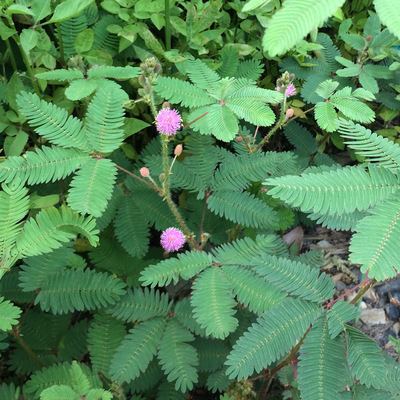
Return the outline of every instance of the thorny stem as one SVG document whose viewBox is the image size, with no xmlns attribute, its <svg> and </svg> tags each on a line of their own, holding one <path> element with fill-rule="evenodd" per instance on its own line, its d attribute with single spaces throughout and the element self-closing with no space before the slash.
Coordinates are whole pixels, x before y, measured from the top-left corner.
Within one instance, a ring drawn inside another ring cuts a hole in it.
<svg viewBox="0 0 400 400">
<path fill-rule="evenodd" d="M 281 105 L 280 117 L 276 124 L 275 125 L 268 134 L 257 146 L 252 152 L 257 152 L 264 144 L 268 142 L 272 135 L 282 126 L 285 121 L 285 111 L 287 99 L 285 95 L 284 100 L 282 106 Z"/>
<path fill-rule="evenodd" d="M 195 122 L 202 118 L 208 114 L 208 112 L 207 112 L 203 114 L 192 121 L 184 126 L 183 127 L 182 129 L 185 129 Z"/>
<path fill-rule="evenodd" d="M 355 304 L 372 286 L 376 283 L 376 279 L 374 278 L 365 285 L 358 293 L 350 302 L 351 304 Z"/>
</svg>

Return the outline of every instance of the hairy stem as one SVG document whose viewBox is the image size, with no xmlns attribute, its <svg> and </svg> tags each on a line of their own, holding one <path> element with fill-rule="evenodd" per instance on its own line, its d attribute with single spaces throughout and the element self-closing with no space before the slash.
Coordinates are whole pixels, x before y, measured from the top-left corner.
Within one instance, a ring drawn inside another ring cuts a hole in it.
<svg viewBox="0 0 400 400">
<path fill-rule="evenodd" d="M 5 41 L 8 52 L 10 58 L 11 64 L 15 73 L 17 70 L 17 65 L 12 51 L 11 46 L 9 39 L 6 39 Z"/>
<path fill-rule="evenodd" d="M 36 362 L 40 367 L 44 367 L 45 366 L 41 360 L 39 358 L 25 342 L 17 331 L 13 329 L 14 330 L 9 331 L 17 341 L 24 349 Z"/>
</svg>

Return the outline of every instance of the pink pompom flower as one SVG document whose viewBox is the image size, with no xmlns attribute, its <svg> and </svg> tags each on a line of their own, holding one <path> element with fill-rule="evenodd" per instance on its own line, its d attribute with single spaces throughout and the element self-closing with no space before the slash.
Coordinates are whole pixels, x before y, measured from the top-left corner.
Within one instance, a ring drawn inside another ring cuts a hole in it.
<svg viewBox="0 0 400 400">
<path fill-rule="evenodd" d="M 182 247 L 186 241 L 183 232 L 176 228 L 169 228 L 163 232 L 161 236 L 161 244 L 164 249 L 171 252 L 172 251 L 176 251 Z"/>
<path fill-rule="evenodd" d="M 158 131 L 162 134 L 172 136 L 176 134 L 181 127 L 181 117 L 177 110 L 168 108 L 161 109 L 156 118 L 156 126 Z"/>
<path fill-rule="evenodd" d="M 294 83 L 290 83 L 286 88 L 285 85 L 280 86 L 276 86 L 275 89 L 276 91 L 280 92 L 283 90 L 285 90 L 285 97 L 287 97 L 292 96 L 296 94 L 296 90 L 294 85 L 292 84 Z"/>
</svg>

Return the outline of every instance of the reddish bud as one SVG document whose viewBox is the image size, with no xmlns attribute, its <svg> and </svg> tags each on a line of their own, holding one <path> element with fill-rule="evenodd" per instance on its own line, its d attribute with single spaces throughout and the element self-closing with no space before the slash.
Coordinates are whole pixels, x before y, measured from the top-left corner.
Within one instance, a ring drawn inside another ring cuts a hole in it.
<svg viewBox="0 0 400 400">
<path fill-rule="evenodd" d="M 162 109 L 165 109 L 170 108 L 170 104 L 169 103 L 165 101 L 162 105 Z"/>
<path fill-rule="evenodd" d="M 366 38 L 366 40 L 367 42 L 371 40 L 372 38 L 371 34 L 370 36 L 369 34 Z"/>
<path fill-rule="evenodd" d="M 150 173 L 148 168 L 144 167 L 143 166 L 140 170 L 140 172 L 141 176 L 146 178 L 150 176 Z"/>
<path fill-rule="evenodd" d="M 287 108 L 286 115 L 289 119 L 290 118 L 294 115 L 294 110 L 292 108 L 289 108 L 288 110 Z"/>
<path fill-rule="evenodd" d="M 182 151 L 183 151 L 183 147 L 182 144 L 178 144 L 175 148 L 174 151 L 174 155 L 177 156 L 181 155 Z"/>
<path fill-rule="evenodd" d="M 243 141 L 243 137 L 241 136 L 237 136 L 236 139 L 237 142 L 239 143 Z"/>
</svg>

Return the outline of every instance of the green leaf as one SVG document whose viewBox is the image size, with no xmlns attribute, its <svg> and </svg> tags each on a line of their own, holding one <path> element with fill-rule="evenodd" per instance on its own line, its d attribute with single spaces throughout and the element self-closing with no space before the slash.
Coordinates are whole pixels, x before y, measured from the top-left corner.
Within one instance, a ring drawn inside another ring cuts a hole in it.
<svg viewBox="0 0 400 400">
<path fill-rule="evenodd" d="M 94 38 L 94 34 L 92 29 L 87 29 L 79 33 L 75 40 L 75 47 L 77 54 L 80 54 L 86 52 L 90 50 L 93 44 Z"/>
<path fill-rule="evenodd" d="M 344 386 L 343 367 L 345 360 L 345 356 L 344 341 L 342 336 L 332 339 L 329 334 L 327 317 L 323 314 L 314 324 L 300 349 L 300 360 L 298 370 L 298 384 L 302 398 L 309 400 L 337 400 L 339 395 Z"/>
<path fill-rule="evenodd" d="M 55 274 L 49 275 L 47 279 L 43 282 L 39 292 L 35 299 L 35 304 L 40 304 L 41 309 L 45 311 L 50 311 L 54 314 L 59 314 L 72 312 L 76 310 L 81 311 L 88 310 L 92 310 L 115 304 L 125 292 L 125 283 L 112 275 L 105 273 L 101 273 L 88 269 L 70 269 Z"/>
<path fill-rule="evenodd" d="M 21 232 L 16 239 L 16 251 L 21 256 L 31 256 L 38 255 L 49 252 L 62 246 L 62 243 L 68 242 L 76 236 L 76 233 L 84 234 L 87 238 L 92 246 L 96 246 L 98 239 L 97 235 L 99 231 L 95 229 L 95 221 L 91 218 L 85 218 L 74 212 L 65 206 L 62 206 L 58 209 L 52 207 L 41 211 L 36 215 L 35 219 L 31 218 L 26 222 Z"/>
<path fill-rule="evenodd" d="M 38 32 L 32 29 L 23 29 L 20 36 L 21 46 L 23 47 L 24 51 L 28 53 L 31 50 L 35 47 L 38 42 L 40 36 Z"/>
<path fill-rule="evenodd" d="M 17 324 L 22 310 L 18 307 L 14 305 L 8 300 L 4 301 L 4 297 L 0 297 L 0 330 L 6 331 L 11 329 L 13 325 Z"/>
<path fill-rule="evenodd" d="M 52 18 L 48 21 L 43 24 L 44 25 L 51 23 L 60 22 L 71 18 L 77 15 L 87 8 L 95 0 L 67 0 L 57 5 L 54 11 Z"/>
<path fill-rule="evenodd" d="M 324 129 L 328 132 L 334 132 L 337 128 L 336 119 L 337 121 L 337 114 L 332 103 L 330 102 L 321 102 L 317 104 L 314 113 L 315 113 L 315 117 L 319 126 Z"/>
<path fill-rule="evenodd" d="M 353 304 L 340 300 L 334 304 L 332 308 L 327 313 L 329 332 L 332 339 L 334 339 L 344 328 L 344 324 L 358 317 L 361 311 Z"/>
<path fill-rule="evenodd" d="M 119 147 L 123 140 L 124 109 L 123 106 L 126 94 L 121 88 L 111 85 L 102 86 L 97 90 L 96 94 L 88 107 L 84 122 L 88 140 L 95 150 L 100 153 L 107 153 L 111 152 Z"/>
<path fill-rule="evenodd" d="M 7 39 L 15 34 L 17 34 L 17 31 L 14 29 L 12 29 L 5 25 L 1 19 L 0 21 L 0 36 L 3 41 L 7 40 Z"/>
<path fill-rule="evenodd" d="M 70 100 L 75 101 L 80 100 L 90 95 L 97 89 L 98 85 L 98 80 L 91 80 L 82 79 L 78 80 L 75 80 L 71 82 L 69 86 L 65 91 L 65 96 Z"/>
<path fill-rule="evenodd" d="M 174 78 L 159 76 L 155 83 L 154 89 L 158 94 L 159 96 L 163 97 L 171 103 L 176 104 L 180 102 L 182 106 L 189 107 L 198 107 L 214 103 L 216 101 L 204 91 L 199 89 L 190 83 Z"/>
<path fill-rule="evenodd" d="M 322 97 L 322 98 L 326 99 L 330 98 L 339 85 L 339 82 L 336 82 L 332 80 L 326 80 L 319 85 L 316 91 L 316 93 Z"/>
<path fill-rule="evenodd" d="M 400 0 L 374 0 L 375 9 L 382 23 L 388 27 L 389 31 L 393 34 L 400 40 Z"/>
<path fill-rule="evenodd" d="M 179 278 L 185 279 L 189 279 L 199 273 L 204 269 L 211 265 L 211 256 L 204 252 L 188 252 L 178 254 L 178 258 L 173 258 L 166 260 L 164 260 L 155 265 L 151 265 L 141 272 L 141 276 L 139 279 L 143 285 L 151 285 L 151 287 L 169 285 L 172 280 L 175 285 L 177 283 Z"/>
<path fill-rule="evenodd" d="M 377 389 L 384 388 L 384 385 L 386 373 L 383 354 L 376 342 L 353 327 L 346 326 L 347 354 L 348 364 L 351 365 L 351 371 L 353 376 L 362 384 L 366 385 L 368 388 L 372 386 Z"/>
<path fill-rule="evenodd" d="M 275 286 L 279 288 L 284 292 L 288 292 L 295 296 L 315 302 L 320 303 L 330 298 L 334 293 L 334 284 L 331 278 L 324 273 L 319 274 L 319 269 L 313 268 L 304 264 L 284 258 L 278 258 L 274 256 L 265 255 L 261 257 L 257 257 L 252 261 L 254 266 L 253 270 L 258 274 Z"/>
<path fill-rule="evenodd" d="M 117 172 L 115 165 L 110 159 L 91 159 L 76 174 L 71 183 L 68 198 L 68 202 L 71 208 L 84 214 L 88 213 L 98 218 L 105 210 L 109 199 L 111 198 L 114 184 Z"/>
<path fill-rule="evenodd" d="M 7 136 L 4 142 L 4 152 L 7 157 L 14 156 L 19 156 L 22 152 L 29 139 L 29 135 L 23 131 L 19 131 L 16 136 Z"/>
<path fill-rule="evenodd" d="M 42 391 L 40 395 L 40 399 L 43 400 L 52 400 L 56 399 L 63 400 L 80 400 L 82 397 L 71 388 L 71 387 L 63 385 L 54 385 Z"/>
<path fill-rule="evenodd" d="M 264 50 L 272 57 L 283 54 L 292 48 L 311 31 L 321 26 L 337 9 L 343 5 L 345 0 L 320 0 L 316 2 L 315 0 L 286 0 L 280 10 L 274 14 L 268 25 L 262 41 Z"/>
<path fill-rule="evenodd" d="M 175 319 L 170 319 L 165 329 L 164 335 L 159 345 L 158 356 L 162 368 L 167 376 L 168 382 L 175 381 L 175 389 L 184 392 L 193 389 L 193 383 L 198 382 L 198 375 L 196 367 L 199 363 L 197 352 L 195 348 L 187 343 L 194 340 L 194 336 Z"/>
<path fill-rule="evenodd" d="M 39 0 L 32 3 L 31 8 L 32 13 L 35 24 L 48 16 L 51 12 L 51 5 L 50 7 L 51 0 Z"/>
<path fill-rule="evenodd" d="M 226 105 L 214 104 L 208 107 L 208 113 L 206 117 L 209 125 L 213 130 L 213 134 L 216 138 L 225 142 L 228 142 L 234 139 L 238 133 L 238 123 L 236 118 L 230 108 Z"/>
<path fill-rule="evenodd" d="M 159 317 L 143 322 L 131 329 L 121 344 L 117 349 L 114 355 L 110 369 L 112 380 L 117 380 L 120 382 L 129 382 L 139 376 L 140 372 L 144 372 L 157 351 L 157 348 L 164 333 L 165 326 L 167 322 L 166 318 Z"/>
<path fill-rule="evenodd" d="M 225 363 L 228 367 L 227 374 L 232 379 L 246 379 L 255 372 L 260 372 L 263 368 L 267 368 L 273 362 L 288 352 L 304 334 L 314 320 L 321 314 L 322 310 L 319 304 L 313 303 L 300 299 L 287 298 L 275 307 L 265 312 L 244 334 L 236 343 L 233 348 Z"/>
<path fill-rule="evenodd" d="M 234 316 L 236 303 L 233 298 L 233 294 L 228 281 L 221 270 L 216 267 L 210 267 L 201 273 L 193 285 L 193 291 L 191 299 L 191 303 L 193 308 L 193 314 L 195 318 L 206 331 L 206 335 L 211 335 L 216 338 L 223 339 L 236 329 L 238 321 Z"/>
<path fill-rule="evenodd" d="M 229 98 L 227 105 L 239 118 L 258 126 L 269 126 L 273 124 L 275 120 L 275 115 L 271 109 L 271 108 L 259 101 L 248 99 L 244 101 L 241 99 Z"/>
<path fill-rule="evenodd" d="M 368 271 L 370 278 L 374 278 L 379 281 L 383 280 L 396 276 L 398 255 L 397 251 L 399 244 L 400 225 L 397 222 L 400 216 L 400 205 L 397 199 L 395 200 L 389 200 L 377 205 L 371 212 L 372 215 L 365 217 L 356 227 L 356 232 L 352 237 L 350 249 L 351 253 L 350 257 L 351 261 L 358 264 L 362 264 L 362 273 Z"/>
</svg>

